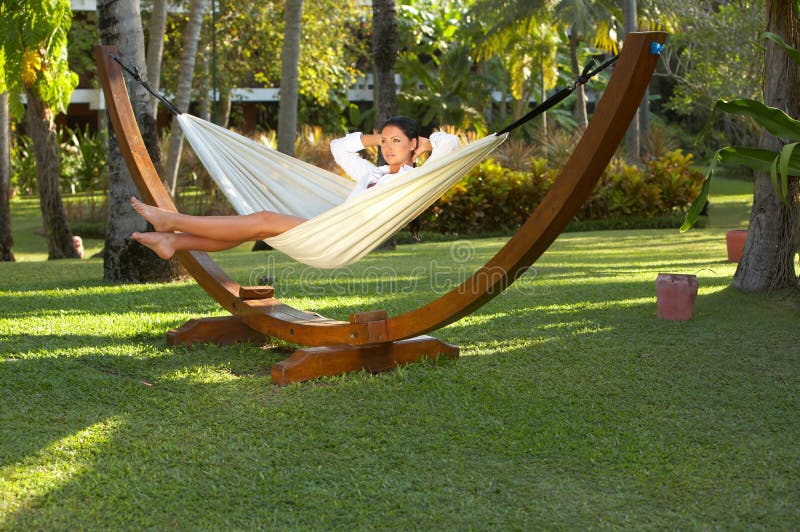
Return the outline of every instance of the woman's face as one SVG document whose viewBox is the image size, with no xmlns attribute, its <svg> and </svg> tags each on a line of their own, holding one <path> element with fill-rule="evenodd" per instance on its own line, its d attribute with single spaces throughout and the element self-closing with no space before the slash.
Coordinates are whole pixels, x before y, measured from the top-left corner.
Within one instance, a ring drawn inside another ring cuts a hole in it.
<svg viewBox="0 0 800 532">
<path fill-rule="evenodd" d="M 394 125 L 387 125 L 381 132 L 381 151 L 385 160 L 390 166 L 397 165 L 410 164 L 412 160 L 413 152 L 417 145 L 417 139 L 409 139 L 401 128 Z"/>
</svg>

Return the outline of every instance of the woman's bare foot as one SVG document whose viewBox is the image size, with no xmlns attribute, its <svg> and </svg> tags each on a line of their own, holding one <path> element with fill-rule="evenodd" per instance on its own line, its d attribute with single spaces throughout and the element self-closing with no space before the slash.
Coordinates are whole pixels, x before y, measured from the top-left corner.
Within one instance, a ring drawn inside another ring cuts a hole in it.
<svg viewBox="0 0 800 532">
<path fill-rule="evenodd" d="M 169 213 L 157 207 L 146 204 L 134 197 L 131 197 L 130 203 L 134 210 L 152 225 L 157 232 L 169 231 L 170 229 L 167 224 L 167 217 Z"/>
<path fill-rule="evenodd" d="M 175 251 L 175 234 L 170 232 L 149 232 L 143 233 L 135 232 L 131 234 L 131 238 L 152 250 L 162 259 L 167 260 L 171 258 Z"/>
</svg>

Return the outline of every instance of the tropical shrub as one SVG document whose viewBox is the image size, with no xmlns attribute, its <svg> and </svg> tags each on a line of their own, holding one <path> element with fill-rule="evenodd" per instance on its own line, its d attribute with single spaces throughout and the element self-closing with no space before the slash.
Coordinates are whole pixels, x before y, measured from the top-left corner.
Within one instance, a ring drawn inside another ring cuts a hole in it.
<svg viewBox="0 0 800 532">
<path fill-rule="evenodd" d="M 617 157 L 609 164 L 592 195 L 584 205 L 578 215 L 578 219 L 585 220 L 608 218 L 649 218 L 669 215 L 676 211 L 683 211 L 699 191 L 703 177 L 701 173 L 692 168 L 692 154 L 684 154 L 681 150 L 671 150 L 660 157 L 647 160 L 642 168 L 627 164 Z"/>
<path fill-rule="evenodd" d="M 692 199 L 699 193 L 702 183 L 703 177 L 702 173 L 695 169 L 692 154 L 684 154 L 680 149 L 668 151 L 661 157 L 650 159 L 645 163 L 649 181 L 657 183 L 660 188 L 660 193 L 663 210 L 660 214 L 665 214 L 676 211 L 685 211 Z"/>
<path fill-rule="evenodd" d="M 331 156 L 330 151 L 330 143 L 333 137 L 325 134 L 323 128 L 319 126 L 311 126 L 303 125 L 295 142 L 295 155 L 296 157 L 317 167 L 336 172 L 338 168 Z"/>
<path fill-rule="evenodd" d="M 65 209 L 72 233 L 86 238 L 105 239 L 106 224 L 108 217 L 108 202 L 105 194 L 95 194 L 91 193 L 71 196 L 65 198 Z"/>
<path fill-rule="evenodd" d="M 102 133 L 93 134 L 87 126 L 83 130 L 79 129 L 73 131 L 68 129 L 64 133 L 65 141 L 60 144 L 59 152 L 61 167 L 61 185 L 63 190 L 73 193 L 80 192 L 105 191 L 108 189 L 108 172 L 107 161 L 108 149 L 107 136 Z"/>
<path fill-rule="evenodd" d="M 534 165 L 531 171 L 518 171 L 506 169 L 494 160 L 490 159 L 482 163 L 467 174 L 463 180 L 452 188 L 429 209 L 423 215 L 421 222 L 421 229 L 447 233 L 479 233 L 491 231 L 507 231 L 518 227 L 527 217 L 531 206 L 539 203 L 553 181 L 555 172 L 546 168 L 546 161 L 539 159 L 534 160 Z"/>
<path fill-rule="evenodd" d="M 21 194 L 26 195 L 35 194 L 37 191 L 37 175 L 36 164 L 33 149 L 33 141 L 28 135 L 17 134 L 11 148 L 10 159 L 11 179 L 10 177 L 11 188 Z"/>
<path fill-rule="evenodd" d="M 87 127 L 83 130 L 64 130 L 63 135 L 64 140 L 60 143 L 58 152 L 61 171 L 60 184 L 63 191 L 71 193 L 101 191 L 106 191 L 108 187 L 107 152 L 107 139 L 105 135 L 91 133 Z M 37 193 L 37 172 L 32 139 L 25 134 L 17 134 L 11 148 L 11 187 L 23 195 L 30 195 Z"/>
<path fill-rule="evenodd" d="M 473 234 L 507 232 L 518 228 L 541 201 L 559 173 L 544 158 L 531 157 L 526 170 L 509 170 L 493 159 L 481 163 L 422 215 L 421 229 L 445 233 Z M 650 159 L 640 168 L 615 158 L 605 171 L 592 194 L 578 213 L 576 220 L 645 220 L 671 216 L 676 213 L 683 213 L 700 189 L 704 175 L 692 168 L 692 156 L 679 150 L 672 150 L 657 158 Z"/>
<path fill-rule="evenodd" d="M 526 170 L 527 166 L 537 151 L 537 146 L 518 138 L 508 138 L 505 142 L 498 147 L 493 156 L 496 161 L 504 167 L 513 170 L 521 171 Z"/>
</svg>

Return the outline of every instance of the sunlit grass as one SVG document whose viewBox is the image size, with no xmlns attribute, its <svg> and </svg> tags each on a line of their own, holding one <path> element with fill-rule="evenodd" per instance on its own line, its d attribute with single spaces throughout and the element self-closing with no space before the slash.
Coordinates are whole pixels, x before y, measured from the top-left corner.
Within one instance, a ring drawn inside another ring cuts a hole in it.
<svg viewBox="0 0 800 532">
<path fill-rule="evenodd" d="M 10 515 L 34 503 L 47 500 L 49 495 L 64 485 L 74 481 L 89 469 L 95 467 L 95 458 L 103 452 L 103 448 L 114 436 L 119 425 L 123 423 L 120 419 L 110 418 L 67 436 L 43 448 L 20 462 L 6 465 L 0 469 L 0 492 L 4 495 L 0 500 L 0 516 Z"/>
<path fill-rule="evenodd" d="M 462 348 L 460 360 L 418 363 L 383 375 L 353 374 L 278 389 L 270 384 L 270 367 L 287 355 L 287 345 L 166 347 L 163 334 L 189 319 L 224 313 L 192 282 L 116 286 L 103 282 L 99 259 L 46 262 L 42 236 L 19 234 L 21 262 L 0 267 L 0 529 L 329 529 L 752 528 L 793 529 L 799 520 L 800 465 L 797 456 L 800 373 L 796 335 L 800 304 L 796 295 L 750 296 L 728 288 L 735 266 L 726 261 L 724 234 L 731 224 L 747 223 L 735 196 L 747 201 L 736 182 L 714 199 L 708 226 L 682 234 L 674 230 L 620 231 L 564 234 L 518 282 L 484 307 L 434 334 Z M 506 243 L 504 238 L 424 244 L 373 253 L 347 271 L 323 272 L 303 268 L 277 253 L 251 253 L 247 245 L 214 257 L 237 280 L 251 285 L 262 275 L 274 276 L 279 298 L 295 306 L 344 320 L 352 312 L 383 308 L 393 315 L 419 307 L 462 281 Z M 693 319 L 685 323 L 656 320 L 654 278 L 663 271 L 697 274 L 700 288 Z M 34 209 L 15 211 L 15 234 L 36 227 Z"/>
</svg>

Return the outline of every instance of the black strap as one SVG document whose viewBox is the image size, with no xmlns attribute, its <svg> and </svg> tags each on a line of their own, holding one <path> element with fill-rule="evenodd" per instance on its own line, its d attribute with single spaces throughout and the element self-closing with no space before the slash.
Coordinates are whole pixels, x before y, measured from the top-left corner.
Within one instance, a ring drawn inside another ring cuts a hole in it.
<svg viewBox="0 0 800 532">
<path fill-rule="evenodd" d="M 144 79 L 142 77 L 138 67 L 134 70 L 126 65 L 116 56 L 112 53 L 108 53 L 111 59 L 118 63 L 122 68 L 125 71 L 129 74 L 157 99 L 169 108 L 174 114 L 178 115 L 182 114 L 173 103 L 157 91 L 151 87 L 149 83 Z"/>
<path fill-rule="evenodd" d="M 497 135 L 507 133 L 513 130 L 553 107 L 569 96 L 577 87 L 585 84 L 594 76 L 616 62 L 619 55 L 615 55 L 592 70 L 596 62 L 593 57 L 575 81 L 571 85 L 560 90 L 535 107 L 525 115 L 511 124 L 499 131 Z"/>
</svg>

